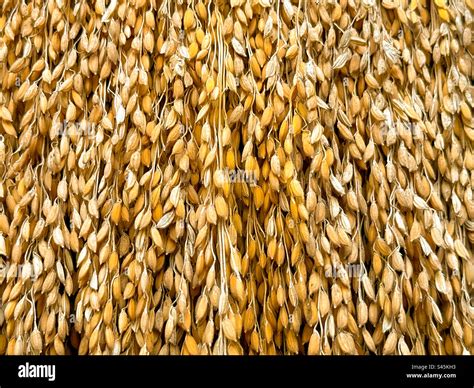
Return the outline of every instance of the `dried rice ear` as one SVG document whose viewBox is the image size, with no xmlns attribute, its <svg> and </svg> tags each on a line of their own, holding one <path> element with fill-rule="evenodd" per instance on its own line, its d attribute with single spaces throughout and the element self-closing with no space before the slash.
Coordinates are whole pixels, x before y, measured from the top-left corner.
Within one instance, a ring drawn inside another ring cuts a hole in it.
<svg viewBox="0 0 474 388">
<path fill-rule="evenodd" d="M 0 277 L 0 354 L 191 354 L 473 354 L 472 293 L 474 282 L 473 124 L 472 58 L 473 1 L 455 5 L 439 0 L 430 5 L 414 0 L 405 6 L 385 0 L 379 6 L 368 0 L 360 7 L 353 2 L 308 2 L 260 0 L 256 2 L 195 0 L 157 9 L 144 0 L 65 8 L 62 1 L 16 6 L 11 0 L 4 3 L 0 23 L 0 167 Z"/>
</svg>

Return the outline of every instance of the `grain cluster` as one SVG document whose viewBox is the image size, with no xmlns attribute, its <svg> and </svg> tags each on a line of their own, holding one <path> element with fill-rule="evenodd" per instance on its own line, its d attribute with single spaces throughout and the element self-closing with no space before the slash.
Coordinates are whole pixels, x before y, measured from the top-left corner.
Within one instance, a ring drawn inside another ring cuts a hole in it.
<svg viewBox="0 0 474 388">
<path fill-rule="evenodd" d="M 351 354 L 406 355 L 474 354 L 474 173 L 473 0 L 38 0 L 3 0 L 0 6 L 0 354 L 30 354 L 163 354 L 290 354 L 329 355 Z"/>
</svg>

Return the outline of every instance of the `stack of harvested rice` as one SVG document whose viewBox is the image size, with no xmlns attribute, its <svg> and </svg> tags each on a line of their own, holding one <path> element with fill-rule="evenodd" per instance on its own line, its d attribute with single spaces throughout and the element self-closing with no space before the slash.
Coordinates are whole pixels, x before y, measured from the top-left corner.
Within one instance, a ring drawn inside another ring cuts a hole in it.
<svg viewBox="0 0 474 388">
<path fill-rule="evenodd" d="M 232 0 L 228 1 L 93 0 L 2 0 L 0 16 L 0 354 L 412 354 L 474 354 L 474 173 L 473 0 Z"/>
</svg>

